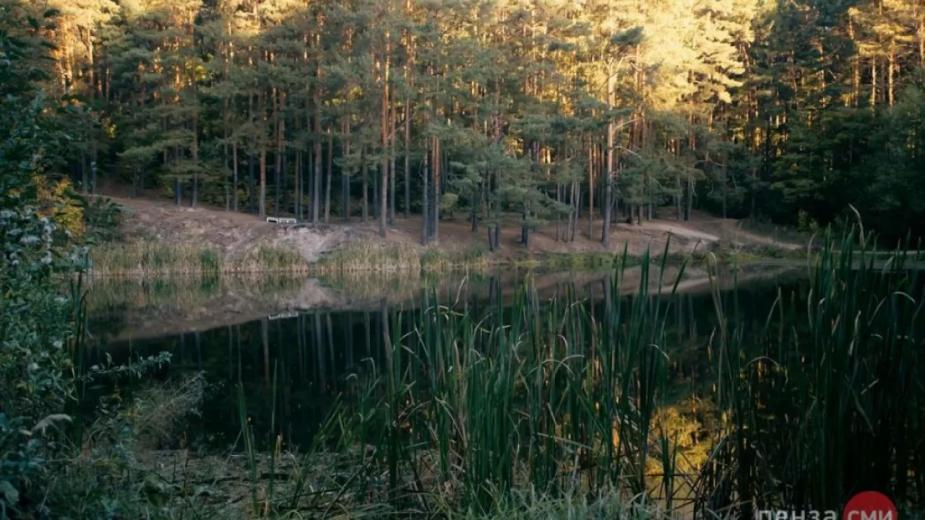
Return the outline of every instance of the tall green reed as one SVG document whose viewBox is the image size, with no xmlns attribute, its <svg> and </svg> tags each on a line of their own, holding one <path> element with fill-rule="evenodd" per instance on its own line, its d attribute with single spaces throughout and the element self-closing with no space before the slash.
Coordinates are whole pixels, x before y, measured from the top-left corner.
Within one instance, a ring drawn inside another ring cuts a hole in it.
<svg viewBox="0 0 925 520">
<path fill-rule="evenodd" d="M 739 318 L 735 303 L 717 292 L 714 296 L 719 330 L 715 338 L 716 364 L 720 390 L 715 398 L 726 412 L 723 435 L 700 497 L 700 507 L 725 508 L 747 516 L 756 508 L 839 508 L 854 493 L 868 488 L 889 492 L 900 503 L 913 503 L 923 497 L 925 461 L 921 441 L 925 418 L 925 389 L 922 385 L 923 288 L 920 250 L 901 246 L 886 258 L 876 250 L 875 241 L 858 227 L 841 236 L 824 235 L 820 249 L 809 254 L 808 282 L 790 293 L 779 289 L 773 306 L 763 323 L 749 323 Z"/>
<path fill-rule="evenodd" d="M 418 309 L 399 314 L 383 312 L 385 361 L 380 372 L 373 372 L 352 387 L 357 405 L 340 420 L 356 445 L 373 447 L 369 456 L 360 448 L 368 474 L 356 480 L 359 492 L 379 494 L 394 507 L 423 509 L 435 501 L 448 501 L 453 507 L 478 512 L 489 512 L 508 500 L 515 489 L 532 488 L 545 495 L 600 494 L 623 488 L 635 494 L 646 494 L 651 455 L 662 456 L 651 429 L 666 383 L 665 335 L 668 303 L 659 294 L 674 294 L 680 279 L 666 280 L 666 259 L 656 264 L 647 254 L 642 260 L 643 282 L 627 303 L 620 297 L 621 277 L 629 258 L 625 251 L 608 286 L 609 298 L 600 310 L 570 292 L 565 298 L 544 303 L 527 285 L 508 307 L 497 301 L 482 315 L 438 304 L 435 294 L 426 295 Z M 664 464 L 662 478 L 672 478 L 673 465 Z"/>
<path fill-rule="evenodd" d="M 381 305 L 381 356 L 361 362 L 364 369 L 349 377 L 342 397 L 310 451 L 331 450 L 352 461 L 350 474 L 338 482 L 323 510 L 325 516 L 341 507 L 375 504 L 377 514 L 388 512 L 482 516 L 554 509 L 555 500 L 584 512 L 592 505 L 623 503 L 620 514 L 635 518 L 675 516 L 750 517 L 755 509 L 837 508 L 855 491 L 872 487 L 888 491 L 902 504 L 916 504 L 925 489 L 925 459 L 920 439 L 925 420 L 922 378 L 922 283 L 917 271 L 922 256 L 900 248 L 887 258 L 872 247 L 870 238 L 857 233 L 841 237 L 827 236 L 819 248 L 810 248 L 806 282 L 777 289 L 767 314 L 754 319 L 744 309 L 736 290 L 723 292 L 713 283 L 714 328 L 709 340 L 696 339 L 682 351 L 682 333 L 675 328 L 676 296 L 685 265 L 669 278 L 668 254 L 640 259 L 638 288 L 624 296 L 628 254 L 619 256 L 601 302 L 588 301 L 571 289 L 546 302 L 528 282 L 508 303 L 494 297 L 483 309 L 442 304 L 434 291 L 426 292 L 417 308 L 396 313 Z M 710 448 L 705 460 L 686 460 L 680 431 L 663 417 L 678 402 L 671 394 L 677 354 L 703 358 L 695 390 L 711 418 L 694 426 Z M 715 262 L 708 270 L 717 277 Z"/>
</svg>

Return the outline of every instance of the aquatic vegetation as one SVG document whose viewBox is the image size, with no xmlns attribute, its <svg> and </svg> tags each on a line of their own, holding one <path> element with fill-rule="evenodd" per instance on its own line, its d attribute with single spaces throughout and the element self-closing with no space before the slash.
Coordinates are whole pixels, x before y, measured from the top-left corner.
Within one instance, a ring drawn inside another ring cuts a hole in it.
<svg viewBox="0 0 925 520">
<path fill-rule="evenodd" d="M 467 511 L 479 516 L 508 510 L 526 492 L 544 499 L 619 496 L 626 504 L 645 503 L 645 515 L 709 515 L 749 517 L 755 509 L 810 506 L 837 509 L 857 489 L 882 488 L 907 507 L 917 504 L 923 490 L 920 436 L 925 418 L 925 390 L 921 385 L 922 288 L 915 265 L 919 254 L 898 250 L 886 261 L 855 234 L 836 240 L 829 237 L 811 263 L 809 283 L 779 293 L 768 316 L 758 321 L 739 320 L 735 293 L 714 292 L 715 326 L 709 342 L 702 344 L 712 388 L 702 391 L 702 420 L 681 420 L 670 392 L 674 349 L 669 343 L 670 289 L 660 296 L 645 282 L 631 298 L 611 297 L 595 308 L 574 295 L 542 303 L 527 286 L 509 306 L 497 300 L 493 311 L 483 315 L 457 310 L 427 296 L 418 310 L 392 314 L 383 307 L 384 361 L 349 378 L 343 399 L 352 405 L 338 408 L 321 437 L 326 449 L 353 456 L 356 472 L 332 498 L 348 509 L 374 503 L 405 512 Z M 653 264 L 649 257 L 642 259 L 643 278 L 663 278 L 666 263 Z M 618 296 L 623 268 L 617 268 L 610 294 Z M 681 438 L 681 430 L 702 439 L 695 445 Z M 655 286 L 677 287 L 675 279 Z"/>
<path fill-rule="evenodd" d="M 335 336 L 329 316 L 316 311 L 261 322 L 246 332 L 228 327 L 219 340 L 228 350 L 219 352 L 229 383 L 222 400 L 239 431 L 224 458 L 199 452 L 180 470 L 115 458 L 107 470 L 102 455 L 81 471 L 127 489 L 146 489 L 145 481 L 164 482 L 148 499 L 112 494 L 120 511 L 161 511 L 164 515 L 219 514 L 238 517 L 404 515 L 477 518 L 502 516 L 516 518 L 615 516 L 623 518 L 748 517 L 756 508 L 838 508 L 856 490 L 873 487 L 888 492 L 905 511 L 916 511 L 924 490 L 921 440 L 925 408 L 922 380 L 923 285 L 918 276 L 921 255 L 911 248 L 886 254 L 873 250 L 870 239 L 857 234 L 825 239 L 808 259 L 806 280 L 778 287 L 759 314 L 743 312 L 742 291 L 722 291 L 718 279 L 696 305 L 713 304 L 706 328 L 696 335 L 680 306 L 695 304 L 676 295 L 687 264 L 672 267 L 670 255 L 646 256 L 630 268 L 631 258 L 623 253 L 597 299 L 568 286 L 547 300 L 529 280 L 509 299 L 496 284 L 486 300 L 470 306 L 427 288 L 414 308 L 392 309 L 383 301 L 377 311 L 347 318 L 345 334 L 365 333 L 365 339 Z M 286 415 L 303 404 L 318 417 L 306 442 L 295 442 Z M 293 372 L 305 370 L 301 356 L 318 356 L 311 385 L 324 406 L 312 403 L 292 382 Z M 325 373 L 340 342 L 366 341 L 365 356 L 343 361 L 346 371 Z M 193 352 L 175 360 L 177 366 L 200 369 L 204 352 L 197 334 Z M 283 333 L 286 322 L 298 329 L 290 344 L 268 342 Z M 141 391 L 139 399 L 156 403 L 137 410 L 165 410 L 153 393 Z M 242 343 L 256 342 L 252 354 L 242 354 Z M 124 435 L 140 435 L 131 422 Z M 630 272 L 635 290 L 626 291 Z M 707 266 L 715 277 L 718 261 Z M 188 480 L 203 483 L 191 491 Z"/>
<path fill-rule="evenodd" d="M 497 264 L 497 260 L 491 256 L 482 248 L 478 247 L 459 251 L 443 249 L 439 247 L 422 247 L 415 244 L 397 243 L 384 245 L 372 242 L 359 242 L 327 254 L 311 267 L 313 273 L 325 275 L 342 275 L 364 273 L 388 273 L 396 275 L 418 276 L 424 273 L 434 273 L 486 269 Z"/>
<path fill-rule="evenodd" d="M 133 241 L 129 242 L 106 242 L 103 246 L 91 248 L 89 274 L 93 276 L 125 276 L 141 278 L 154 278 L 181 275 L 192 275 L 210 277 L 227 274 L 306 272 L 309 266 L 297 251 L 284 248 L 264 245 L 236 256 L 230 256 L 215 248 L 206 245 L 170 244 L 157 241 Z"/>
<path fill-rule="evenodd" d="M 381 272 L 418 274 L 421 270 L 421 259 L 417 247 L 412 244 L 405 245 L 401 244 L 382 245 L 371 242 L 359 242 L 348 247 L 336 250 L 326 255 L 312 266 L 313 272 L 321 274 L 337 274 L 363 272 Z"/>
<path fill-rule="evenodd" d="M 780 292 L 764 324 L 745 323 L 737 318 L 738 302 L 714 295 L 719 328 L 710 349 L 718 378 L 715 401 L 725 413 L 715 459 L 705 470 L 709 484 L 701 488 L 700 506 L 739 506 L 745 515 L 754 507 L 766 508 L 793 505 L 839 509 L 851 493 L 863 489 L 887 489 L 898 502 L 919 503 L 925 493 L 925 463 L 921 449 L 922 432 L 925 427 L 925 389 L 922 385 L 923 349 L 923 291 L 920 248 L 894 250 L 886 258 L 869 245 L 873 242 L 860 228 L 839 238 L 825 236 L 823 247 L 810 258 L 809 282 L 802 292 Z"/>
<path fill-rule="evenodd" d="M 443 495 L 457 509 L 486 513 L 504 505 L 514 489 L 534 489 L 540 496 L 595 495 L 617 489 L 637 494 L 645 491 L 653 477 L 646 469 L 650 457 L 659 455 L 649 444 L 650 429 L 666 377 L 665 329 L 666 301 L 649 292 L 650 284 L 644 282 L 629 303 L 616 297 L 597 315 L 574 297 L 543 303 L 527 288 L 506 308 L 498 300 L 495 311 L 482 319 L 441 306 L 433 299 L 426 300 L 420 310 L 388 318 L 387 363 L 355 385 L 351 394 L 357 406 L 347 409 L 334 437 L 377 448 L 358 484 L 400 508 L 416 503 L 409 496 Z M 377 486 L 373 476 L 381 471 L 389 476 Z M 662 276 L 665 262 L 650 271 L 652 276 Z M 642 259 L 645 276 L 650 275 L 648 255 Z M 450 495 L 436 490 L 455 490 Z M 612 283 L 619 286 L 619 275 Z"/>
</svg>

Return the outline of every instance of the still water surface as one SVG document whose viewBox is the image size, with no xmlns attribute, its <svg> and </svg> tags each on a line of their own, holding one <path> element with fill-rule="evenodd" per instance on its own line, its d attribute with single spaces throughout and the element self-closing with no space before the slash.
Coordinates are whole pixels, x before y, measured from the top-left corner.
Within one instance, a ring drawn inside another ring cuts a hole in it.
<svg viewBox="0 0 925 520">
<path fill-rule="evenodd" d="M 591 301 L 593 312 L 602 312 L 603 300 L 612 298 L 611 272 L 555 273 L 538 274 L 507 271 L 492 274 L 444 276 L 424 279 L 374 277 L 347 280 L 291 279 L 179 279 L 142 282 L 131 280 L 97 280 L 88 294 L 90 346 L 85 361 L 88 365 L 105 363 L 109 355 L 116 364 L 168 351 L 172 361 L 157 372 L 157 379 L 174 380 L 202 372 L 209 386 L 199 415 L 187 424 L 176 442 L 187 447 L 221 450 L 233 446 L 240 432 L 236 387 L 240 382 L 248 398 L 248 411 L 257 432 L 268 431 L 273 420 L 287 447 L 306 446 L 350 376 L 384 364 L 383 319 L 420 307 L 426 293 L 444 305 L 478 316 L 509 302 L 525 287 L 532 288 L 540 300 L 564 296 Z M 712 383 L 706 355 L 716 323 L 710 282 L 704 273 L 692 269 L 679 281 L 677 294 L 656 296 L 670 301 L 666 352 L 670 359 L 670 401 L 680 401 L 706 392 Z M 758 322 L 764 319 L 777 295 L 778 283 L 799 290 L 798 268 L 761 265 L 736 273 L 723 273 L 718 283 L 723 298 L 736 303 L 740 316 Z M 639 274 L 629 267 L 619 288 L 620 298 L 628 298 L 639 289 Z M 664 285 L 673 285 L 678 269 L 669 268 Z M 276 414 L 271 418 L 274 372 L 276 379 Z M 91 394 L 111 390 L 107 388 L 90 389 Z"/>
</svg>

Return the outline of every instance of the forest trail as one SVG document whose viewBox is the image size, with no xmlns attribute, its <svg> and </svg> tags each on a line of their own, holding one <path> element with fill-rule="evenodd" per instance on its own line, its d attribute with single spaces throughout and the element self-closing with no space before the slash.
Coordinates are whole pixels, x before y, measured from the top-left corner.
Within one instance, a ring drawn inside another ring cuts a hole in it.
<svg viewBox="0 0 925 520">
<path fill-rule="evenodd" d="M 111 200 L 123 208 L 122 233 L 128 241 L 157 241 L 170 244 L 209 245 L 230 256 L 242 255 L 264 245 L 296 249 L 308 262 L 315 262 L 325 254 L 354 245 L 369 244 L 388 244 L 419 248 L 421 221 L 419 215 L 408 218 L 397 217 L 384 241 L 378 235 L 376 222 L 372 219 L 364 223 L 356 216 L 348 224 L 335 217 L 327 224 L 280 225 L 268 223 L 257 215 L 234 212 L 208 206 L 178 207 L 166 199 L 109 196 Z M 501 229 L 501 249 L 493 254 L 500 263 L 545 254 L 610 252 L 619 253 L 626 247 L 629 255 L 640 256 L 647 250 L 662 251 L 670 236 L 669 249 L 673 253 L 709 250 L 724 244 L 739 248 L 771 248 L 787 251 L 797 250 L 803 246 L 742 228 L 742 222 L 735 219 L 723 219 L 696 212 L 691 221 L 685 222 L 667 219 L 654 219 L 638 225 L 622 223 L 614 225 L 609 249 L 599 242 L 601 223 L 598 219 L 589 231 L 587 218 L 580 221 L 573 241 L 565 240 L 567 227 L 564 223 L 549 223 L 531 233 L 529 249 L 520 244 L 521 230 L 514 215 Z M 429 246 L 451 252 L 464 252 L 487 248 L 487 229 L 482 225 L 474 232 L 466 218 L 449 215 L 440 222 L 438 244 Z"/>
</svg>

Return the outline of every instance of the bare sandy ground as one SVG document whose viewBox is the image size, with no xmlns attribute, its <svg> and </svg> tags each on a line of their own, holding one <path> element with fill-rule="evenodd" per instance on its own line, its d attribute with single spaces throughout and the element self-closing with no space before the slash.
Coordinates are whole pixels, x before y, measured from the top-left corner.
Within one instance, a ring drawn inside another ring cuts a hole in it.
<svg viewBox="0 0 925 520">
<path fill-rule="evenodd" d="M 401 244 L 419 248 L 421 221 L 420 217 L 399 218 L 389 227 L 386 239 L 379 238 L 376 222 L 362 222 L 356 216 L 348 223 L 339 219 L 323 224 L 300 224 L 296 226 L 272 224 L 254 215 L 232 212 L 206 207 L 177 207 L 167 200 L 147 198 L 109 197 L 124 208 L 122 231 L 128 240 L 155 240 L 167 243 L 207 245 L 221 249 L 226 255 L 236 256 L 263 245 L 291 248 L 298 251 L 308 262 L 314 262 L 329 252 L 355 244 Z M 610 246 L 606 248 L 599 240 L 601 221 L 594 222 L 593 235 L 588 237 L 587 219 L 583 220 L 573 241 L 557 240 L 556 225 L 551 222 L 532 233 L 529 248 L 520 243 L 520 230 L 515 218 L 501 229 L 501 250 L 493 254 L 497 262 L 551 253 L 621 252 L 625 246 L 631 255 L 640 256 L 647 250 L 662 251 L 670 238 L 669 251 L 673 253 L 710 250 L 723 243 L 732 247 L 769 247 L 787 251 L 799 249 L 802 245 L 783 241 L 743 229 L 741 223 L 734 219 L 723 219 L 697 213 L 691 221 L 683 222 L 667 219 L 655 219 L 639 225 L 614 224 Z M 487 248 L 487 232 L 483 226 L 473 232 L 468 221 L 451 217 L 440 222 L 437 245 L 431 245 L 451 252 Z M 564 237 L 565 225 L 558 227 Z"/>
</svg>

